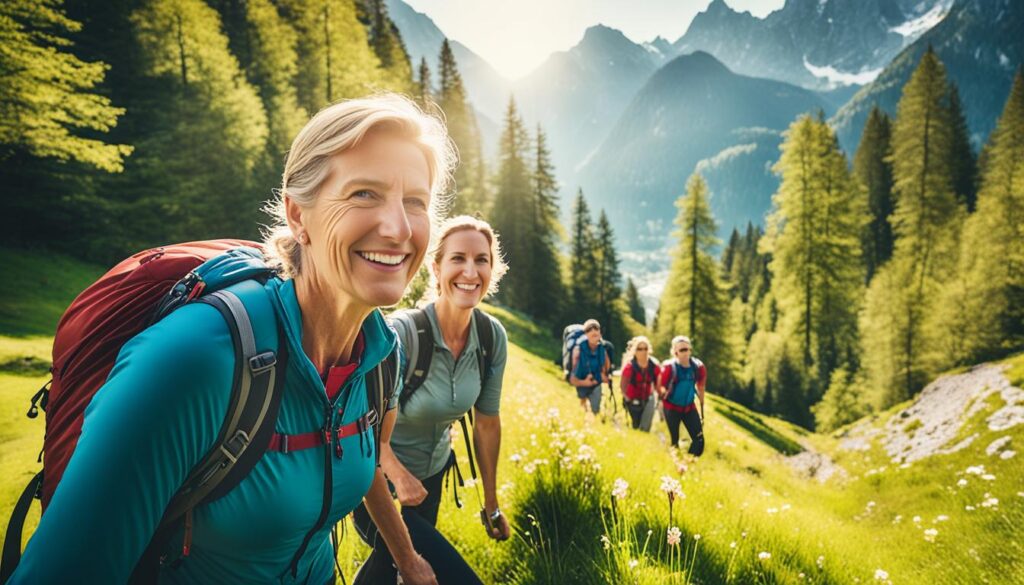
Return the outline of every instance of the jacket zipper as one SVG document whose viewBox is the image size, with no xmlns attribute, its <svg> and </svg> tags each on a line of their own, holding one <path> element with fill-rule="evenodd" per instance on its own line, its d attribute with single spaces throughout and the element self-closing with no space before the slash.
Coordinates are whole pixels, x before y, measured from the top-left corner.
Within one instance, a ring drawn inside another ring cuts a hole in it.
<svg viewBox="0 0 1024 585">
<path fill-rule="evenodd" d="M 322 505 L 319 517 L 313 527 L 306 534 L 301 545 L 295 554 L 290 565 L 291 578 L 297 578 L 298 564 L 308 547 L 313 537 L 325 524 L 329 514 L 333 499 L 333 459 L 332 449 L 333 435 L 332 413 L 334 407 L 329 402 L 325 414 L 325 421 L 322 430 L 324 434 L 324 480 Z"/>
</svg>

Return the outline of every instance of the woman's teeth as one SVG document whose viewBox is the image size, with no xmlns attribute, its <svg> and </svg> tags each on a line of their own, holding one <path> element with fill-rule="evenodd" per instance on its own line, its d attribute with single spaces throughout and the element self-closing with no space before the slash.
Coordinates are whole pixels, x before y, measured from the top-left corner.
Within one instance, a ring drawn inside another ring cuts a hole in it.
<svg viewBox="0 0 1024 585">
<path fill-rule="evenodd" d="M 402 254 L 396 255 L 367 252 L 359 252 L 359 255 L 370 261 L 387 265 L 396 265 L 401 263 L 405 259 L 406 255 Z"/>
<path fill-rule="evenodd" d="M 466 284 L 456 283 L 455 285 L 458 289 L 471 292 L 477 290 L 479 286 L 478 284 L 474 284 L 470 285 Z"/>
</svg>

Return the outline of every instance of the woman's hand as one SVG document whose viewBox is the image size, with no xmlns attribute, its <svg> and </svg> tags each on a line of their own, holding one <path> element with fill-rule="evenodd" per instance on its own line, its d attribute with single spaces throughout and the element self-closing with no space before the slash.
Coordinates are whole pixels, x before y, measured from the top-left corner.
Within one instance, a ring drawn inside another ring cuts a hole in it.
<svg viewBox="0 0 1024 585">
<path fill-rule="evenodd" d="M 421 481 L 409 472 L 406 471 L 397 478 L 392 478 L 396 493 L 400 503 L 404 506 L 416 506 L 423 502 L 428 494 Z"/>
<path fill-rule="evenodd" d="M 416 554 L 406 562 L 399 565 L 398 569 L 403 583 L 407 585 L 437 585 L 437 580 L 433 570 L 429 563 L 420 555 Z"/>
<path fill-rule="evenodd" d="M 510 536 L 510 527 L 504 514 L 500 514 L 496 519 L 492 519 L 491 513 L 484 511 L 486 520 L 485 527 L 490 538 L 499 541 L 507 540 Z"/>
</svg>

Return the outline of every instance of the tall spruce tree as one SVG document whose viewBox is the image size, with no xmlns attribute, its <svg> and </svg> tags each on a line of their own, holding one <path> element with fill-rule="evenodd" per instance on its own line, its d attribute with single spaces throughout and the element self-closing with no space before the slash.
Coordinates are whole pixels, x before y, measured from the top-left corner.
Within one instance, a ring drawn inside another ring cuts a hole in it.
<svg viewBox="0 0 1024 585">
<path fill-rule="evenodd" d="M 544 321 L 549 321 L 559 316 L 565 297 L 558 247 L 561 240 L 561 228 L 559 223 L 558 188 L 545 133 L 538 124 L 533 147 L 532 193 L 529 202 L 531 210 L 524 232 L 530 265 L 529 271 L 523 271 L 524 285 L 528 292 L 526 309 L 528 313 Z"/>
<path fill-rule="evenodd" d="M 926 334 L 925 318 L 934 313 L 940 285 L 955 262 L 958 249 L 960 212 L 955 193 L 950 165 L 953 134 L 948 105 L 948 87 L 944 67 L 930 46 L 902 92 L 893 126 L 891 160 L 893 167 L 895 207 L 891 220 L 896 238 L 892 260 L 876 274 L 867 297 L 861 321 L 864 360 L 869 384 L 883 393 L 881 404 L 886 406 L 913 396 L 935 371 L 937 364 L 928 363 L 935 346 Z M 887 323 L 873 323 L 879 319 L 892 319 Z M 879 280 L 880 273 L 887 272 L 886 278 Z"/>
<path fill-rule="evenodd" d="M 949 86 L 948 106 L 949 110 L 948 115 L 952 130 L 949 167 L 951 171 L 953 189 L 959 203 L 970 212 L 974 212 L 977 195 L 977 162 L 970 140 L 970 134 L 960 98 L 957 85 L 951 82 Z"/>
<path fill-rule="evenodd" d="M 995 357 L 1024 346 L 1024 76 L 1018 71 L 1003 111 L 990 138 L 988 154 L 977 202 L 977 211 L 966 220 L 960 256 L 960 272 L 963 278 L 963 295 L 952 291 L 942 303 L 946 313 L 962 314 L 963 327 L 954 337 L 965 364 Z"/>
<path fill-rule="evenodd" d="M 834 369 L 845 363 L 856 347 L 857 310 L 862 294 L 863 271 L 860 252 L 865 207 L 834 134 L 822 120 L 805 114 L 792 124 L 786 134 L 776 171 L 782 178 L 778 192 L 773 196 L 773 209 L 768 219 L 768 230 L 761 246 L 773 255 L 771 263 L 773 295 L 778 300 L 782 314 L 780 332 L 796 347 L 811 385 L 808 399 L 815 401 L 824 393 Z"/>
<path fill-rule="evenodd" d="M 646 325 L 646 312 L 637 288 L 632 278 L 627 278 L 627 283 L 625 291 L 625 299 L 629 310 L 629 314 L 631 318 L 642 325 Z"/>
<path fill-rule="evenodd" d="M 618 317 L 616 304 L 622 293 L 620 286 L 621 276 L 619 272 L 619 261 L 614 240 L 614 233 L 605 211 L 601 209 L 594 236 L 594 250 L 596 261 L 593 271 L 593 284 L 595 288 L 598 318 L 605 326 L 604 336 L 622 337 L 622 331 L 617 327 L 618 321 L 612 317 Z"/>
<path fill-rule="evenodd" d="M 485 183 L 481 180 L 484 162 L 482 153 L 481 140 L 474 111 L 468 100 L 468 96 L 449 42 L 446 38 L 442 44 L 439 59 L 438 105 L 444 113 L 449 134 L 457 146 L 459 153 L 459 161 L 454 174 L 456 192 L 451 211 L 452 215 L 477 213 L 488 214 L 489 204 Z"/>
<path fill-rule="evenodd" d="M 892 228 L 889 219 L 893 211 L 892 178 L 892 166 L 887 158 L 891 145 L 891 119 L 876 105 L 869 114 L 853 164 L 854 175 L 866 192 L 869 220 L 864 231 L 863 244 L 863 255 L 865 266 L 865 281 L 869 283 L 876 270 L 891 257 L 893 244 Z"/>
<path fill-rule="evenodd" d="M 504 243 L 505 253 L 510 269 L 498 297 L 510 306 L 527 311 L 530 297 L 529 283 L 531 242 L 528 241 L 529 229 L 533 214 L 533 184 L 529 158 L 530 152 L 530 141 L 528 133 L 515 105 L 514 99 L 510 99 L 506 112 L 499 148 L 499 166 L 496 179 L 496 192 L 492 223 L 500 234 Z"/>
<path fill-rule="evenodd" d="M 597 304 L 593 281 L 594 268 L 597 262 L 594 228 L 589 208 L 582 190 L 580 188 L 572 205 L 571 222 L 569 275 L 571 307 L 567 307 L 573 313 L 566 316 L 570 322 L 585 319 L 582 315 L 591 315 L 597 310 Z"/>
<path fill-rule="evenodd" d="M 153 97 L 160 99 L 149 113 L 163 120 L 164 132 L 138 139 L 136 176 L 152 189 L 146 204 L 157 207 L 166 227 L 159 232 L 169 240 L 198 239 L 219 236 L 256 237 L 260 205 L 266 194 L 253 188 L 253 171 L 266 150 L 267 118 L 256 89 L 247 82 L 236 59 L 231 55 L 217 12 L 200 0 L 152 0 L 145 2 L 131 17 L 146 68 L 144 73 L 154 88 Z"/>
<path fill-rule="evenodd" d="M 392 90 L 409 94 L 414 88 L 412 66 L 399 30 L 389 16 L 385 0 L 361 0 L 357 6 L 361 12 L 365 12 L 364 20 L 368 25 L 369 42 L 381 65 L 383 76 L 383 83 Z"/>
<path fill-rule="evenodd" d="M 720 275 L 721 268 L 715 257 L 715 248 L 719 243 L 716 237 L 717 226 L 711 210 L 707 185 L 702 176 L 696 173 L 688 180 L 686 194 L 675 201 L 678 212 L 675 222 L 677 229 L 673 234 L 677 243 L 672 253 L 669 276 L 659 305 L 657 327 L 654 333 L 654 343 L 661 355 L 667 355 L 671 338 L 676 335 L 686 335 L 691 338 L 696 356 L 703 360 L 715 373 L 714 382 L 708 386 L 723 394 L 731 393 L 736 387 L 736 355 L 732 344 L 730 300 Z"/>
<path fill-rule="evenodd" d="M 434 102 L 430 70 L 426 58 L 422 57 L 419 65 L 414 89 L 415 93 L 415 98 L 420 107 L 429 110 L 428 106 Z"/>
</svg>

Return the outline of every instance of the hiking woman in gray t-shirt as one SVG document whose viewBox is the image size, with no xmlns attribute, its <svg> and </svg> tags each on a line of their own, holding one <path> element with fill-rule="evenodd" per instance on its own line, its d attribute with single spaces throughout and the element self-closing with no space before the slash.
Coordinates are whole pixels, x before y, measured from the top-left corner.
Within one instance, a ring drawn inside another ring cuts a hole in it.
<svg viewBox="0 0 1024 585">
<path fill-rule="evenodd" d="M 510 536 L 509 524 L 498 508 L 496 471 L 500 444 L 499 402 L 507 352 L 507 336 L 501 324 L 475 307 L 494 290 L 507 268 L 502 259 L 497 236 L 486 222 L 465 215 L 446 221 L 431 259 L 437 299 L 421 309 L 399 312 L 391 317 L 405 352 L 405 383 L 399 402 L 399 413 L 390 444 L 381 448 L 381 464 L 402 507 L 402 515 L 416 549 L 433 567 L 439 583 L 480 583 L 479 578 L 435 527 L 446 473 L 456 464 L 451 442 L 451 426 L 468 414 L 473 422 L 472 437 L 464 436 L 462 440 L 473 446 L 485 497 L 480 517 L 490 537 L 502 541 Z M 354 514 L 355 525 L 362 538 L 374 549 L 357 576 L 355 583 L 395 583 L 395 570 L 389 553 L 364 508 L 358 508 Z"/>
</svg>

